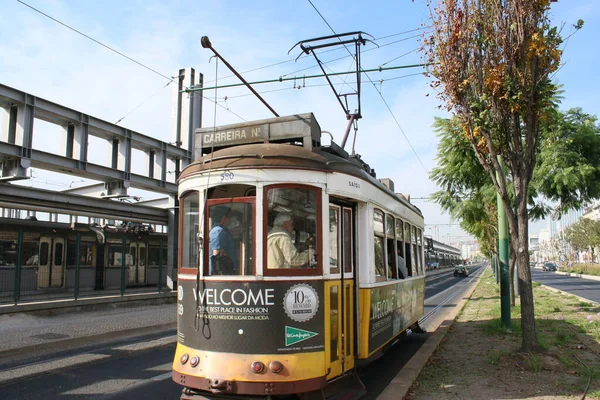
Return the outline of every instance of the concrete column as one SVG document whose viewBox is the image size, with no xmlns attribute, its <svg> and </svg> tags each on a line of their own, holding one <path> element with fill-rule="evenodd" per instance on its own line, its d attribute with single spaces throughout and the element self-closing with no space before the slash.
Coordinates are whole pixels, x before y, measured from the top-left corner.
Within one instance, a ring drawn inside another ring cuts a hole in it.
<svg viewBox="0 0 600 400">
<path fill-rule="evenodd" d="M 195 129 L 202 126 L 201 115 L 202 117 L 202 92 L 181 93 L 181 90 L 195 86 L 203 87 L 203 75 L 195 72 L 194 68 L 186 68 L 178 70 L 175 75 L 179 77 L 177 84 L 173 89 L 172 139 L 174 144 L 191 152 L 192 158 L 195 147 Z M 187 160 L 183 160 L 182 168 L 187 164 Z"/>
</svg>

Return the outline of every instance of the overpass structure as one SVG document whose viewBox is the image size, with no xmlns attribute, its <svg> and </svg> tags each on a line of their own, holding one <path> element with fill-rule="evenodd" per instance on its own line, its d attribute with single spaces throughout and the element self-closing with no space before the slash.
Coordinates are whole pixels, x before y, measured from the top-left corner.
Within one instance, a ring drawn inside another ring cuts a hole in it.
<svg viewBox="0 0 600 400">
<path fill-rule="evenodd" d="M 172 121 L 172 142 L 165 142 L 20 90 L 0 84 L 0 112 L 3 123 L 0 129 L 0 217 L 14 219 L 34 216 L 38 212 L 48 213 L 50 220 L 57 220 L 59 214 L 68 216 L 76 224 L 80 218 L 97 221 L 101 219 L 123 224 L 132 222 L 163 226 L 168 233 L 168 261 L 167 284 L 173 289 L 177 268 L 177 236 L 178 210 L 176 181 L 180 171 L 193 160 L 195 144 L 195 129 L 201 127 L 202 96 L 198 93 L 190 94 L 182 93 L 182 89 L 203 84 L 203 77 L 191 68 L 177 70 L 173 92 L 174 106 Z M 19 185 L 14 182 L 29 179 L 31 167 L 98 181 L 96 185 L 58 192 Z M 52 153 L 34 146 L 36 119 L 56 125 L 59 133 L 60 151 Z M 107 163 L 103 165 L 90 161 L 90 138 L 106 142 L 108 148 Z M 164 195 L 166 199 L 144 203 L 125 202 L 133 197 L 128 194 L 128 188 L 136 188 Z M 134 152 L 143 157 L 143 173 L 132 173 L 132 160 Z"/>
</svg>

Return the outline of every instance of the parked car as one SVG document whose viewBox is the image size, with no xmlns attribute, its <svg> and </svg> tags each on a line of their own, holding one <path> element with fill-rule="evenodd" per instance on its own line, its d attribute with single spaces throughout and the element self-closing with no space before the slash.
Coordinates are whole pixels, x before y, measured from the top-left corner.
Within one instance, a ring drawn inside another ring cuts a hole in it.
<svg viewBox="0 0 600 400">
<path fill-rule="evenodd" d="M 463 265 L 459 265 L 455 267 L 453 275 L 455 277 L 461 276 L 466 277 L 468 277 L 469 272 L 467 267 Z"/>
<path fill-rule="evenodd" d="M 558 269 L 557 265 L 553 263 L 549 262 L 548 262 L 544 264 L 542 268 L 543 271 L 557 271 Z"/>
</svg>

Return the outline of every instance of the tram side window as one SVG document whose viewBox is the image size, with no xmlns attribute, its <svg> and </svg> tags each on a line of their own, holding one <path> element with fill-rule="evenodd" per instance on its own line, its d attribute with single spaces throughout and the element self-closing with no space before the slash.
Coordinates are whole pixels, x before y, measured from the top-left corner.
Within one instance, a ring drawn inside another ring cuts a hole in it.
<svg viewBox="0 0 600 400">
<path fill-rule="evenodd" d="M 195 269 L 199 267 L 199 261 L 198 257 L 199 251 L 199 243 L 198 239 L 199 229 L 199 194 L 196 190 L 186 194 L 180 201 L 181 225 L 180 231 L 181 259 L 180 267 L 185 268 L 191 268 Z"/>
<path fill-rule="evenodd" d="M 162 243 L 162 265 L 165 266 L 167 265 L 167 258 L 168 254 L 166 246 L 166 242 L 157 244 L 148 244 L 148 260 L 149 266 L 157 266 L 161 265 L 161 245 Z"/>
<path fill-rule="evenodd" d="M 120 268 L 122 263 L 123 253 L 123 246 L 121 241 L 117 242 L 116 241 L 108 244 L 108 267 Z M 127 242 L 125 249 L 125 265 L 132 265 L 131 260 L 131 255 L 129 254 L 130 248 L 129 249 L 130 244 Z"/>
<path fill-rule="evenodd" d="M 10 266 L 13 267 L 16 265 L 16 260 L 17 236 L 16 232 L 2 231 L 0 229 L 0 267 Z"/>
<path fill-rule="evenodd" d="M 79 254 L 79 258 L 80 266 L 93 266 L 94 258 L 94 248 L 95 244 L 92 242 L 81 241 L 80 244 Z M 66 257 L 67 265 L 71 266 L 75 266 L 77 261 L 76 254 L 77 242 L 73 240 L 69 240 L 67 244 L 67 253 Z"/>
<path fill-rule="evenodd" d="M 319 248 L 320 244 L 319 228 L 321 224 L 320 219 L 320 189 L 307 186 L 286 185 L 279 187 L 268 187 L 265 194 L 266 238 L 266 253 L 264 258 L 266 262 L 265 274 L 276 275 L 292 268 L 294 274 L 317 274 L 321 264 Z"/>
<path fill-rule="evenodd" d="M 397 218 L 396 221 L 397 259 L 398 275 L 399 279 L 406 279 L 409 275 L 404 254 L 405 254 L 404 247 L 404 233 L 403 222 Z"/>
<path fill-rule="evenodd" d="M 384 255 L 384 214 L 381 210 L 375 209 L 373 213 L 374 239 L 374 256 L 376 282 L 385 281 L 387 278 Z"/>
<path fill-rule="evenodd" d="M 254 271 L 254 223 L 253 200 L 248 202 L 229 199 L 225 202 L 221 201 L 209 201 L 207 213 L 209 230 L 208 241 L 205 243 L 207 258 L 205 265 L 209 266 L 205 273 L 209 275 L 252 275 Z"/>
<path fill-rule="evenodd" d="M 411 225 L 407 223 L 404 223 L 404 233 L 405 231 L 404 237 L 405 243 L 404 241 L 405 258 L 408 276 L 412 276 L 416 275 L 413 266 L 413 259 L 411 249 Z"/>
<path fill-rule="evenodd" d="M 340 272 L 340 249 L 339 245 L 340 213 L 340 207 L 336 206 L 329 206 L 329 238 L 330 260 L 329 264 L 330 266 L 330 274 L 336 274 Z"/>
<path fill-rule="evenodd" d="M 40 238 L 39 234 L 35 233 L 25 233 L 23 238 L 22 253 L 23 267 L 39 267 Z"/>
<path fill-rule="evenodd" d="M 420 275 L 424 274 L 424 264 L 423 255 L 424 257 L 423 249 L 423 245 L 422 230 L 418 228 L 417 232 L 417 236 L 418 254 L 420 269 Z"/>
<path fill-rule="evenodd" d="M 387 266 L 388 266 L 387 277 L 392 280 L 398 279 L 397 260 L 395 248 L 395 226 L 394 217 L 388 214 L 386 217 L 386 232 Z"/>
<path fill-rule="evenodd" d="M 417 230 L 416 226 L 412 226 L 412 243 L 413 253 L 412 251 L 413 257 L 413 267 L 414 275 L 419 275 L 421 274 L 420 269 L 420 259 L 419 254 L 417 250 Z"/>
</svg>

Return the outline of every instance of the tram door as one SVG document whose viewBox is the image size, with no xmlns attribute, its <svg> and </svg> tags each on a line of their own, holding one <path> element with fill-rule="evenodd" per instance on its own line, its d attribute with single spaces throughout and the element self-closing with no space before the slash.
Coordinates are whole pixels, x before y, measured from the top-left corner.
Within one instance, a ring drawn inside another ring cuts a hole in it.
<svg viewBox="0 0 600 400">
<path fill-rule="evenodd" d="M 353 208 L 330 204 L 329 211 L 329 243 L 324 244 L 330 248 L 329 267 L 332 280 L 326 281 L 325 287 L 326 333 L 326 344 L 325 348 L 328 367 L 328 380 L 354 368 L 354 287 L 353 232 Z"/>
<path fill-rule="evenodd" d="M 129 247 L 129 253 L 126 258 L 129 275 L 129 284 L 144 284 L 146 281 L 146 266 L 147 262 L 146 257 L 146 244 L 141 242 L 132 242 Z"/>
<path fill-rule="evenodd" d="M 64 286 L 65 266 L 65 240 L 62 238 L 42 237 L 40 239 L 39 259 L 38 278 L 38 288 L 59 288 Z"/>
</svg>

